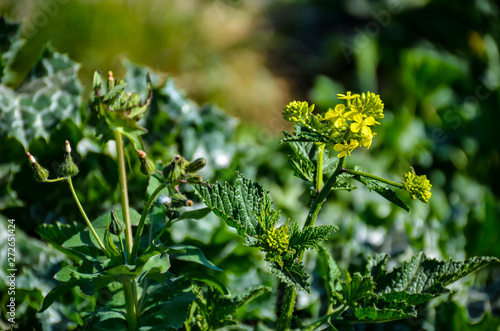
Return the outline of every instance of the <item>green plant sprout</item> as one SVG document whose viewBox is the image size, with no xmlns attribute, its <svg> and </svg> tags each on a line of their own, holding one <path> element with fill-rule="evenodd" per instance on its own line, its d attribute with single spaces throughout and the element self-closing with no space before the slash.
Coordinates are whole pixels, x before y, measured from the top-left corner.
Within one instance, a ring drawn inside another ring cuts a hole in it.
<svg viewBox="0 0 500 331">
<path fill-rule="evenodd" d="M 328 309 L 324 315 L 306 326 L 297 320 L 297 327 L 303 330 L 314 330 L 326 324 L 335 329 L 351 330 L 354 323 L 378 323 L 416 316 L 416 306 L 448 292 L 447 285 L 498 260 L 492 257 L 471 258 L 462 262 L 430 260 L 422 253 L 390 272 L 385 269 L 389 258 L 385 253 L 373 258 L 364 273 L 346 274 L 345 279 L 330 253 L 320 244 L 339 228 L 335 224 L 314 226 L 322 206 L 332 191 L 355 189 L 349 180 L 354 179 L 406 211 L 410 208 L 398 198 L 393 188 L 407 191 L 412 198 L 427 202 L 431 197 L 431 184 L 425 175 L 418 175 L 411 168 L 398 183 L 366 172 L 360 167 L 346 168 L 346 159 L 359 147 L 370 148 L 377 133 L 373 131 L 384 117 L 384 105 L 378 95 L 370 93 L 339 95 L 339 99 L 346 101 L 323 113 L 314 113 L 314 106 L 304 102 L 293 101 L 284 108 L 283 117 L 294 125 L 293 135 L 286 132 L 281 142 L 290 146 L 289 163 L 296 176 L 312 184 L 314 188 L 308 214 L 301 228 L 297 219 L 290 219 L 280 226 L 280 212 L 274 209 L 269 193 L 260 185 L 241 175 L 237 176 L 234 184 L 209 183 L 198 173 L 207 163 L 203 157 L 190 161 L 178 154 L 165 164 L 150 160 L 141 137 L 147 131 L 138 123 L 149 108 L 153 96 L 151 80 L 147 77 L 148 95 L 143 100 L 138 93 L 126 91 L 126 84 L 109 73 L 106 81 L 99 72 L 95 72 L 90 106 L 97 136 L 102 143 L 114 140 L 119 177 L 121 210 L 112 210 L 91 222 L 87 216 L 71 181 L 80 172 L 72 157 L 70 143 L 66 141 L 64 161 L 59 168 L 59 177 L 49 180 L 49 173 L 27 152 L 36 181 L 47 183 L 67 182 L 86 226 L 43 225 L 39 233 L 73 261 L 54 276 L 60 283 L 45 296 L 40 312 L 44 311 L 61 296 L 76 288 L 91 298 L 90 310 L 80 313 L 80 325 L 95 330 L 174 330 L 213 330 L 235 324 L 233 316 L 241 306 L 271 291 L 268 287 L 258 286 L 236 296 L 231 296 L 225 286 L 215 277 L 197 271 L 175 276 L 170 270 L 172 260 L 198 263 L 213 270 L 222 271 L 205 257 L 199 248 L 183 244 L 173 245 L 166 234 L 174 223 L 188 219 L 201 220 L 211 211 L 236 230 L 248 246 L 259 248 L 264 254 L 268 269 L 286 286 L 279 318 L 273 326 L 278 330 L 290 330 L 298 291 L 310 292 L 309 276 L 303 263 L 305 250 L 316 249 L 325 273 L 323 281 L 328 295 Z M 141 173 L 150 178 L 141 214 L 129 206 L 126 159 L 131 155 L 137 155 Z M 195 193 L 207 207 L 195 210 L 183 210 L 194 205 L 183 190 L 185 184 L 191 185 Z M 111 291 L 111 298 L 103 302 L 99 301 L 99 292 L 104 289 Z"/>
</svg>

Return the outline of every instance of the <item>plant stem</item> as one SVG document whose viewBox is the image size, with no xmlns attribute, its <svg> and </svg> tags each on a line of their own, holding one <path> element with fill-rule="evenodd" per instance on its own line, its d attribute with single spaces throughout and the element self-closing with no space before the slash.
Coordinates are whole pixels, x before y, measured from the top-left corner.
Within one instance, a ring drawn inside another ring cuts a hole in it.
<svg viewBox="0 0 500 331">
<path fill-rule="evenodd" d="M 125 233 L 126 243 L 126 253 L 128 253 L 128 260 L 130 261 L 136 259 L 131 254 L 133 243 L 133 238 L 128 195 L 128 188 L 126 174 L 124 152 L 123 138 L 121 132 L 115 131 L 116 148 L 118 157 L 119 175 L 121 194 L 121 201 L 123 217 L 126 227 Z M 135 280 L 123 284 L 126 303 L 127 319 L 129 327 L 129 330 L 135 331 L 137 328 L 137 316 L 138 311 L 137 290 Z"/>
<path fill-rule="evenodd" d="M 345 163 L 345 156 L 339 160 L 337 167 L 334 172 L 326 182 L 323 188 L 313 201 L 307 218 L 304 225 L 303 230 L 314 225 L 314 223 L 324 202 L 337 180 L 338 175 L 342 172 L 343 167 Z M 296 295 L 296 291 L 295 287 L 290 286 L 286 288 L 281 313 L 278 324 L 278 330 L 287 330 L 290 325 L 295 303 Z M 300 261 L 302 259 L 304 252 L 302 249 L 297 255 Z M 318 182 L 317 178 L 315 182 Z"/>
<path fill-rule="evenodd" d="M 133 284 L 130 282 L 125 282 L 127 283 L 123 283 L 124 294 L 125 298 L 125 303 L 127 314 L 126 318 L 128 323 L 129 331 L 135 331 L 137 328 L 137 314 L 135 301 L 133 290 Z"/>
<path fill-rule="evenodd" d="M 347 306 L 343 305 L 337 307 L 333 312 L 324 316 L 320 319 L 309 325 L 305 327 L 302 331 L 311 331 L 315 330 L 320 326 L 326 322 L 331 318 L 335 317 L 339 315 L 347 309 Z"/>
<path fill-rule="evenodd" d="M 285 293 L 282 306 L 281 308 L 281 312 L 277 327 L 277 331 L 282 331 L 289 330 L 290 328 L 291 321 L 294 310 L 296 298 L 297 293 L 295 287 L 291 286 L 286 286 Z"/>
<path fill-rule="evenodd" d="M 52 179 L 47 179 L 43 182 L 48 183 L 53 183 L 55 182 L 67 180 L 67 177 L 58 177 L 60 178 Z"/>
<path fill-rule="evenodd" d="M 71 177 L 68 177 L 64 179 L 66 179 L 68 183 L 73 196 L 76 203 L 82 215 L 90 230 L 96 239 L 99 245 L 104 252 L 106 252 L 106 249 L 96 232 L 86 214 L 77 196 L 73 186 Z"/>
<path fill-rule="evenodd" d="M 129 255 L 129 262 L 131 259 L 131 252 L 133 243 L 133 239 L 131 222 L 130 215 L 128 194 L 126 172 L 125 166 L 124 151 L 123 140 L 122 135 L 119 131 L 115 131 L 116 148 L 117 152 L 119 169 L 119 176 L 121 192 L 121 201 L 123 217 L 126 227 L 125 233 L 127 254 Z"/>
<path fill-rule="evenodd" d="M 333 187 L 337 180 L 338 175 L 341 173 L 345 162 L 345 157 L 344 157 L 340 159 L 339 158 L 339 162 L 334 172 L 326 182 L 323 188 L 318 195 L 313 201 L 308 215 L 304 225 L 303 229 L 313 226 L 313 225 L 324 202 L 332 187 Z"/>
<path fill-rule="evenodd" d="M 401 189 L 404 189 L 404 185 L 400 183 L 395 182 L 381 177 L 367 173 L 359 171 L 347 169 L 342 169 L 342 172 L 346 172 L 351 174 L 358 175 L 362 176 L 367 177 L 378 180 L 393 186 L 397 187 Z"/>
<path fill-rule="evenodd" d="M 147 216 L 149 212 L 151 206 L 154 201 L 159 194 L 167 185 L 167 183 L 163 183 L 156 188 L 156 189 L 147 200 L 142 213 L 137 229 L 132 248 L 131 256 L 130 254 L 129 259 L 129 263 L 133 263 L 133 261 L 137 256 L 140 240 Z"/>
<path fill-rule="evenodd" d="M 317 158 L 317 164 L 316 185 L 316 191 L 317 195 L 321 191 L 323 179 L 323 161 L 324 151 L 326 144 L 324 143 L 317 143 L 317 149 L 318 153 Z"/>
</svg>

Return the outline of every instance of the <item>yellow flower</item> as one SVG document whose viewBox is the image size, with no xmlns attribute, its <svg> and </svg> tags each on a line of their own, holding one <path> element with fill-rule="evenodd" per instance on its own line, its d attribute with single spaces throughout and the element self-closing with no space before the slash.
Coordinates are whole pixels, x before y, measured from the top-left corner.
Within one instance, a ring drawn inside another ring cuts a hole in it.
<svg viewBox="0 0 500 331">
<path fill-rule="evenodd" d="M 403 176 L 403 184 L 409 193 L 413 200 L 417 198 L 423 202 L 427 203 L 431 197 L 431 193 L 430 191 L 432 186 L 426 176 L 426 175 L 417 176 L 413 169 L 412 169 Z"/>
<path fill-rule="evenodd" d="M 369 126 L 374 125 L 376 122 L 374 118 L 370 116 L 371 117 L 364 118 L 362 114 L 359 113 L 355 115 L 354 114 L 353 119 L 354 123 L 351 123 L 350 128 L 353 133 L 356 133 L 360 131 L 362 136 L 368 136 L 371 134 L 371 130 Z"/>
<path fill-rule="evenodd" d="M 351 91 L 347 91 L 346 94 L 346 95 L 341 94 L 337 94 L 339 100 L 343 99 L 347 100 L 348 106 L 352 105 L 351 104 L 351 100 L 353 100 L 360 97 L 360 95 L 358 94 L 351 95 Z"/>
<path fill-rule="evenodd" d="M 356 140 L 350 140 L 350 144 L 346 141 L 342 142 L 344 143 L 342 144 L 339 143 L 334 145 L 334 150 L 341 153 L 337 154 L 339 158 L 345 157 L 347 155 L 351 156 L 351 151 L 353 151 L 357 146 L 358 148 L 359 142 Z"/>
<path fill-rule="evenodd" d="M 369 149 L 372 143 L 372 140 L 376 133 L 372 133 L 370 134 L 362 137 L 361 144 L 363 146 L 368 148 L 366 149 Z"/>
<path fill-rule="evenodd" d="M 344 104 L 337 104 L 334 109 L 330 109 L 326 112 L 324 116 L 324 120 L 331 120 L 334 124 L 335 128 L 339 128 L 347 126 L 346 119 L 355 111 L 351 111 L 345 112 L 346 108 Z"/>
</svg>

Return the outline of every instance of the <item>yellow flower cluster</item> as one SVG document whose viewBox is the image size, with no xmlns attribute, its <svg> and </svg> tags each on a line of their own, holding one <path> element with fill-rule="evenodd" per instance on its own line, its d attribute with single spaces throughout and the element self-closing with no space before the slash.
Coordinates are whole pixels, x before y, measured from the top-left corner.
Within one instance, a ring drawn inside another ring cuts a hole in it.
<svg viewBox="0 0 500 331">
<path fill-rule="evenodd" d="M 269 249 L 275 254 L 280 255 L 286 251 L 289 243 L 288 228 L 285 224 L 277 229 L 276 228 L 272 228 L 266 231 L 265 238 L 265 242 Z"/>
<path fill-rule="evenodd" d="M 294 123 L 301 123 L 305 125 L 310 122 L 310 117 L 314 109 L 314 105 L 309 107 L 307 102 L 303 101 L 304 102 L 298 101 L 293 101 L 288 104 L 284 109 L 283 116 L 287 121 Z"/>
<path fill-rule="evenodd" d="M 413 169 L 407 173 L 403 177 L 403 184 L 406 190 L 409 192 L 413 200 L 417 198 L 423 202 L 427 203 L 432 195 L 430 191 L 432 186 L 430 182 L 425 175 L 417 176 Z"/>
<path fill-rule="evenodd" d="M 345 140 L 339 143 L 335 144 L 334 149 L 339 152 L 338 157 L 341 158 L 349 154 L 360 145 L 369 148 L 376 133 L 372 132 L 371 127 L 380 124 L 377 120 L 384 117 L 383 110 L 384 105 L 380 99 L 379 95 L 370 92 L 352 95 L 351 92 L 347 92 L 346 95 L 339 94 L 338 98 L 347 100 L 347 105 L 339 104 L 333 109 L 328 110 L 324 116 L 324 120 L 328 120 L 332 123 L 334 128 L 337 129 L 336 136 L 346 137 L 346 134 L 349 129 L 349 141 Z"/>
<path fill-rule="evenodd" d="M 369 149 L 376 134 L 372 131 L 372 127 L 380 124 L 377 120 L 384 118 L 383 110 L 384 106 L 379 95 L 369 92 L 358 94 L 353 94 L 349 91 L 344 95 L 338 93 L 338 99 L 345 100 L 347 104 L 338 104 L 333 109 L 329 109 L 325 114 L 319 114 L 313 115 L 314 105 L 309 106 L 307 102 L 294 101 L 288 104 L 284 109 L 283 115 L 286 120 L 293 123 L 299 123 L 311 130 L 322 134 L 335 142 L 334 148 L 338 153 L 339 159 L 348 155 L 359 146 L 363 146 Z"/>
</svg>

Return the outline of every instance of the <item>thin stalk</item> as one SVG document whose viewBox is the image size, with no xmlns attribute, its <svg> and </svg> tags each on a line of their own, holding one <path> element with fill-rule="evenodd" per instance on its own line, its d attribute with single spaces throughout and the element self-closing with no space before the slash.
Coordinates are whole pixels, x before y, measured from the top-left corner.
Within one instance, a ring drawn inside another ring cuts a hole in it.
<svg viewBox="0 0 500 331">
<path fill-rule="evenodd" d="M 130 282 L 125 282 L 127 283 L 123 283 L 123 285 L 125 300 L 126 312 L 127 310 L 126 318 L 128 323 L 129 331 L 135 331 L 137 328 L 137 314 L 136 307 L 133 290 L 133 284 Z"/>
<path fill-rule="evenodd" d="M 366 177 L 367 177 L 378 180 L 393 186 L 397 187 L 401 189 L 404 189 L 404 185 L 400 183 L 395 182 L 391 180 L 386 179 L 378 176 L 363 172 L 354 170 L 346 169 L 342 169 L 342 172 L 345 172 L 356 175 L 360 175 Z"/>
<path fill-rule="evenodd" d="M 66 179 L 68 183 L 73 196 L 76 203 L 87 225 L 92 233 L 96 239 L 99 245 L 104 252 L 106 252 L 106 248 L 105 247 L 101 241 L 92 225 L 85 212 L 77 196 L 73 186 L 71 177 L 68 177 L 64 179 Z"/>
<path fill-rule="evenodd" d="M 128 253 L 128 261 L 133 260 L 131 254 L 133 243 L 133 238 L 130 214 L 130 211 L 128 195 L 128 189 L 125 165 L 123 138 L 121 132 L 115 131 L 116 148 L 118 157 L 119 175 L 121 194 L 121 201 L 123 217 L 126 227 L 125 233 L 126 243 L 126 253 Z M 127 318 L 129 330 L 137 330 L 137 318 L 138 320 L 137 312 L 138 308 L 137 291 L 135 280 L 123 284 L 124 290 L 124 294 L 126 302 Z"/>
<path fill-rule="evenodd" d="M 131 255 L 129 257 L 129 262 L 133 264 L 133 261 L 137 256 L 139 245 L 140 240 L 147 216 L 149 212 L 151 206 L 159 194 L 167 185 L 167 183 L 162 183 L 151 195 L 146 202 L 139 222 L 133 244 L 132 249 Z"/>
<path fill-rule="evenodd" d="M 318 195 L 321 190 L 323 182 L 323 161 L 324 151 L 326 144 L 324 143 L 318 143 L 317 146 L 318 155 L 317 156 L 317 164 L 316 185 L 316 191 Z"/>
<path fill-rule="evenodd" d="M 132 228 L 131 223 L 129 204 L 126 173 L 124 154 L 124 150 L 122 134 L 118 131 L 115 132 L 116 147 L 118 159 L 119 171 L 119 176 L 121 192 L 121 201 L 123 217 L 126 227 L 125 234 L 126 242 L 126 246 L 127 252 L 129 256 L 129 261 L 131 258 L 131 254 L 133 242 Z"/>
<path fill-rule="evenodd" d="M 67 180 L 67 177 L 59 177 L 61 178 L 51 179 L 47 179 L 43 182 L 48 183 L 53 183 L 55 182 Z"/>
<path fill-rule="evenodd" d="M 311 331 L 315 330 L 320 326 L 325 323 L 331 318 L 337 317 L 339 315 L 347 309 L 347 306 L 343 305 L 337 307 L 333 312 L 324 316 L 320 319 L 309 325 L 305 327 L 302 331 Z"/>
</svg>

